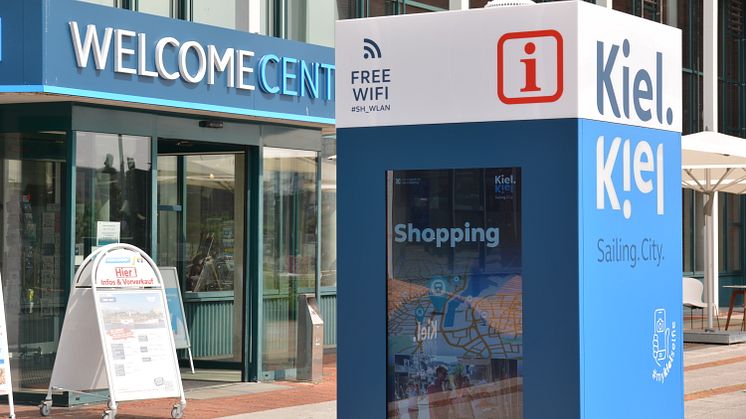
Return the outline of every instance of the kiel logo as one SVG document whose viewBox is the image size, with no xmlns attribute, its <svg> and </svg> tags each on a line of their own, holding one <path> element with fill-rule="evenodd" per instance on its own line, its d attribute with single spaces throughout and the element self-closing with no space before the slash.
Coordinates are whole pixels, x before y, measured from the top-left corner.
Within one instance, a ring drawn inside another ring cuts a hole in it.
<svg viewBox="0 0 746 419">
<path fill-rule="evenodd" d="M 381 58 L 382 56 L 380 48 L 376 42 L 368 38 L 364 38 L 364 44 L 363 48 L 364 50 L 363 59 L 372 59 Z"/>
<path fill-rule="evenodd" d="M 516 104 L 545 103 L 557 101 L 563 94 L 563 39 L 560 33 L 555 30 L 539 30 L 537 31 L 515 32 L 504 34 L 499 40 L 497 46 L 497 93 L 500 100 L 506 104 Z"/>
<path fill-rule="evenodd" d="M 664 153 L 663 144 L 658 144 L 655 151 L 647 141 L 641 140 L 632 148 L 631 140 L 617 137 L 612 140 L 607 155 L 604 136 L 598 136 L 596 147 L 596 209 L 605 210 L 606 196 L 613 210 L 621 210 L 625 219 L 629 219 L 632 214 L 632 197 L 650 193 L 656 191 L 656 212 L 659 216 L 664 214 Z M 621 166 L 622 186 L 615 182 L 619 180 L 617 166 Z M 622 156 L 620 165 L 616 165 L 619 159 L 620 147 Z M 620 207 L 620 193 L 624 199 Z M 635 188 L 638 193 L 634 193 L 632 187 L 633 183 Z"/>
<path fill-rule="evenodd" d="M 668 125 L 672 125 L 674 116 L 672 108 L 663 106 L 663 56 L 662 52 L 656 52 L 654 68 L 631 68 L 630 63 L 636 64 L 642 61 L 645 57 L 631 56 L 631 46 L 629 40 L 624 39 L 621 46 L 613 44 L 607 49 L 605 43 L 597 40 L 597 109 L 602 115 L 606 115 L 607 109 L 604 104 L 608 103 L 612 114 L 617 118 L 631 119 L 635 117 L 645 123 L 655 118 L 660 125 L 665 121 Z M 652 64 L 652 57 L 647 57 L 648 62 Z"/>
</svg>

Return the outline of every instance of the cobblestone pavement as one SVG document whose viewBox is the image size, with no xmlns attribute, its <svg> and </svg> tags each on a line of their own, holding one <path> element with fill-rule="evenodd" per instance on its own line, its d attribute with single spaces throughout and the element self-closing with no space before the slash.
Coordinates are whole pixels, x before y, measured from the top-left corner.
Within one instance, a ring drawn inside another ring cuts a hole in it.
<svg viewBox="0 0 746 419">
<path fill-rule="evenodd" d="M 184 417 L 206 419 L 210 418 L 247 419 L 269 418 L 276 419 L 324 419 L 336 417 L 336 354 L 325 355 L 323 381 L 315 384 L 291 382 L 257 383 L 220 383 L 195 385 L 187 390 L 187 406 Z M 728 346 L 716 345 L 686 344 L 684 353 L 685 377 L 685 419 L 746 419 L 746 343 Z M 175 399 L 160 399 L 134 402 L 122 402 L 119 407 L 117 418 L 124 419 L 168 418 Z M 100 418 L 104 408 L 102 404 L 67 408 L 54 406 L 50 418 Z M 17 418 L 39 418 L 38 408 L 31 406 L 16 406 Z M 0 407 L 0 413 L 7 409 Z"/>
<path fill-rule="evenodd" d="M 199 386 L 186 390 L 187 405 L 183 417 L 204 419 L 236 416 L 249 418 L 268 417 L 279 419 L 285 417 L 297 419 L 335 418 L 336 406 L 332 402 L 336 400 L 336 354 L 329 354 L 324 357 L 323 379 L 320 383 L 276 382 L 270 384 L 260 383 L 217 383 L 213 386 Z M 179 399 L 158 399 L 132 402 L 123 402 L 119 404 L 116 419 L 170 418 L 171 407 Z M 53 407 L 49 418 L 75 418 L 79 419 L 100 418 L 104 409 L 104 404 L 70 407 Z M 39 418 L 39 408 L 32 406 L 16 406 L 16 418 Z M 310 412 L 307 414 L 320 414 L 323 416 L 309 416 L 298 412 Z M 0 406 L 0 412 L 7 412 L 7 406 Z M 255 412 L 263 413 L 253 416 L 246 415 Z M 184 379 L 188 378 L 188 374 L 183 374 Z"/>
<path fill-rule="evenodd" d="M 721 345 L 708 345 L 686 344 L 684 353 L 685 385 L 685 419 L 746 419 L 746 344 L 739 344 L 727 346 Z"/>
</svg>

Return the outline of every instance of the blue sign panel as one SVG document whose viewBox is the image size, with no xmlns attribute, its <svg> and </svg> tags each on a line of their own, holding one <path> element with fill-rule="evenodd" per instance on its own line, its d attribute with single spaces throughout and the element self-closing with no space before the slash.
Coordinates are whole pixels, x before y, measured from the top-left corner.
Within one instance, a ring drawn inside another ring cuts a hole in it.
<svg viewBox="0 0 746 419">
<path fill-rule="evenodd" d="M 66 0 L 38 0 L 19 2 L 6 2 L 0 5 L 0 15 L 4 31 L 24 40 L 26 46 L 4 48 L 0 69 L 0 92 L 42 92 L 235 114 L 323 123 L 334 123 L 334 58 L 332 49 L 312 45 L 113 8 Z"/>
<path fill-rule="evenodd" d="M 339 371 L 338 410 L 339 417 L 379 418 L 398 410 L 400 417 L 408 417 L 413 392 L 417 392 L 418 418 L 431 414 L 429 400 L 435 400 L 434 407 L 465 414 L 471 406 L 475 417 L 488 417 L 495 412 L 521 413 L 523 418 L 579 418 L 578 291 L 578 119 L 425 125 L 338 129 L 338 184 L 339 275 L 356 279 L 339 283 L 338 358 Z M 472 346 L 455 343 L 456 328 L 468 320 L 470 301 L 478 307 L 509 295 L 521 309 L 487 311 L 492 334 L 484 330 L 478 312 L 471 330 L 485 340 Z M 439 365 L 445 368 L 448 389 L 434 394 Z M 496 233 L 465 232 L 467 221 L 470 228 L 499 227 L 499 244 Z M 390 317 L 399 287 L 408 300 Z M 515 347 L 497 350 L 493 344 L 498 337 Z M 500 397 L 480 389 L 503 387 L 507 391 Z M 413 339 L 419 320 L 422 352 Z M 518 324 L 492 322 L 511 318 Z M 454 183 L 437 181 L 454 175 Z M 520 382 L 520 394 L 510 384 Z M 390 188 L 384 179 L 391 172 Z M 495 381 L 485 378 L 489 369 Z M 473 172 L 485 170 L 484 178 Z M 468 391 L 455 391 L 466 384 Z M 394 185 L 400 172 L 400 187 Z M 515 408 L 520 399 L 522 411 Z"/>
<path fill-rule="evenodd" d="M 387 294 L 387 338 L 388 344 L 387 365 L 388 417 L 399 418 L 426 415 L 431 418 L 480 417 L 484 415 L 509 419 L 523 417 L 523 363 L 520 168 L 493 168 L 489 169 L 399 170 L 388 173 L 389 223 Z"/>
<path fill-rule="evenodd" d="M 679 133 L 581 119 L 580 134 L 581 262 L 580 290 L 581 294 L 581 371 L 584 399 L 583 418 L 606 417 L 683 417 L 683 340 L 681 291 L 681 191 L 680 187 L 681 149 Z M 636 401 L 618 411 L 611 409 L 622 394 Z"/>
</svg>

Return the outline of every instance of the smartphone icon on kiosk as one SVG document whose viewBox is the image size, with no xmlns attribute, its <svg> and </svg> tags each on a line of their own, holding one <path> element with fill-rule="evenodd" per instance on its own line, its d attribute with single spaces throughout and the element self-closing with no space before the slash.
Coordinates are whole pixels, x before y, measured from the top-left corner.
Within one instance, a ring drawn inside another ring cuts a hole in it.
<svg viewBox="0 0 746 419">
<path fill-rule="evenodd" d="M 656 309 L 654 315 L 654 325 L 653 348 L 653 356 L 657 363 L 658 362 L 665 360 L 668 354 L 668 336 L 670 331 L 666 327 L 666 313 L 665 309 Z"/>
</svg>

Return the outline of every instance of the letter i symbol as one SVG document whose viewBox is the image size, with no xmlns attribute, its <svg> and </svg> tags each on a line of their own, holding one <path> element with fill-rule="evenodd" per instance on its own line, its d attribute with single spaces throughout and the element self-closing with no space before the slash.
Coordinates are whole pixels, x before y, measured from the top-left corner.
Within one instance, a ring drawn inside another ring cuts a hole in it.
<svg viewBox="0 0 746 419">
<path fill-rule="evenodd" d="M 537 92 L 542 90 L 536 84 L 536 58 L 527 58 L 519 60 L 525 65 L 525 86 L 519 90 L 522 92 Z M 536 48 L 535 44 L 533 42 L 529 42 L 524 46 L 524 50 L 526 54 L 531 55 L 535 52 Z"/>
</svg>

